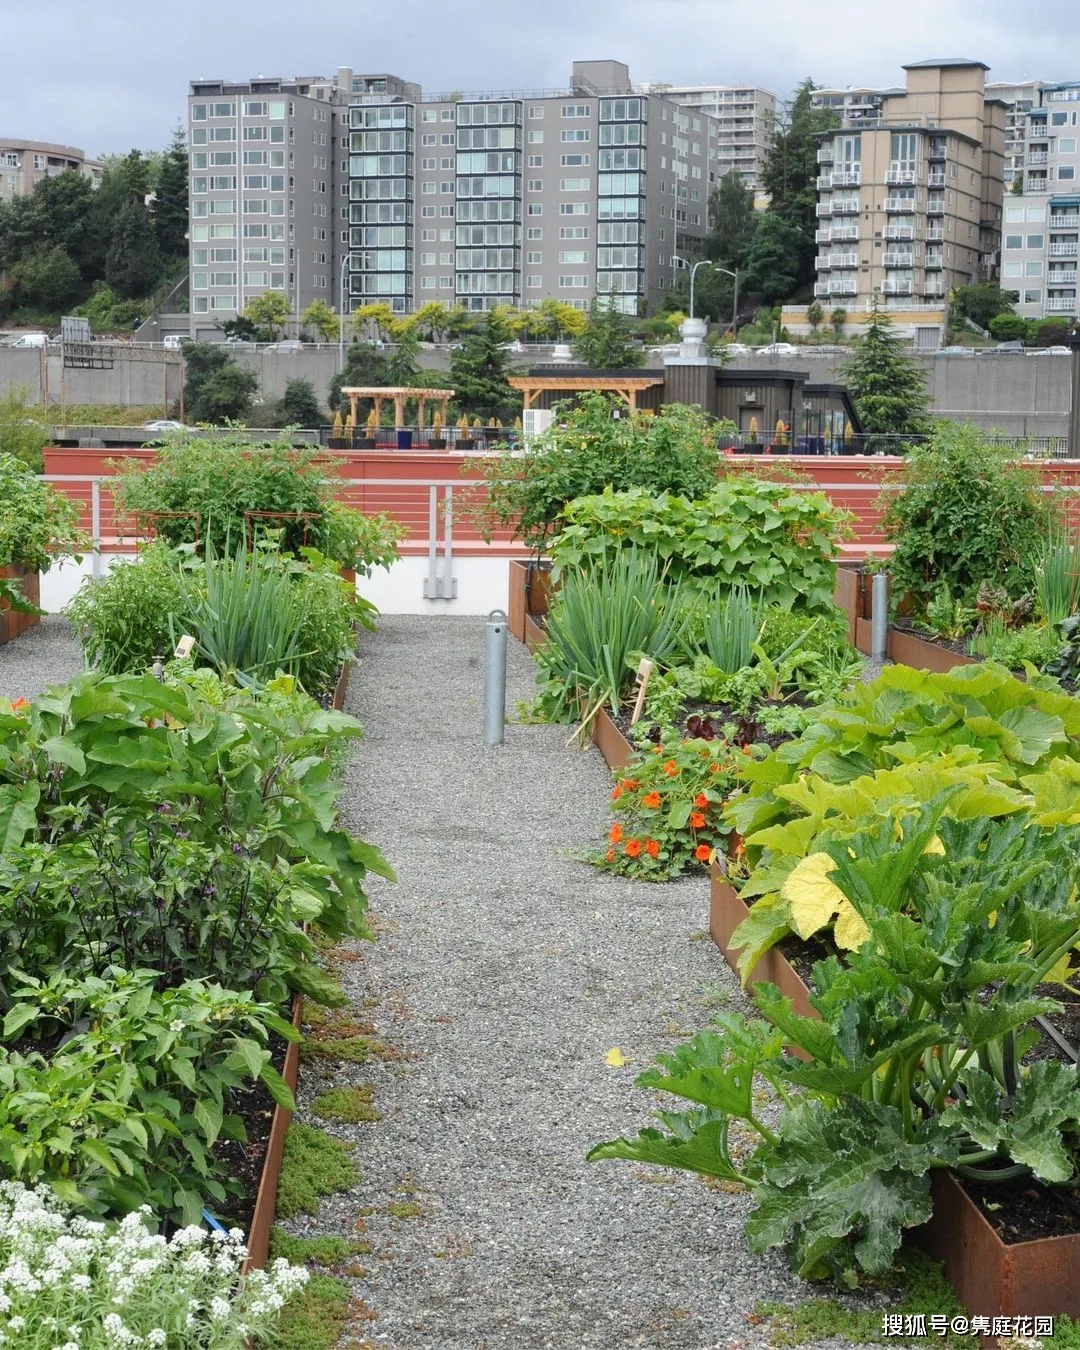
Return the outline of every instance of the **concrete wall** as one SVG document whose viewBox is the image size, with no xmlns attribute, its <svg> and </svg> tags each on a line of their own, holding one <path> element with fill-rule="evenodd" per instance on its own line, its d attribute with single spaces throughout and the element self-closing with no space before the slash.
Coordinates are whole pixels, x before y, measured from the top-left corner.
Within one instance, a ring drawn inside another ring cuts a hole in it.
<svg viewBox="0 0 1080 1350">
<path fill-rule="evenodd" d="M 963 357 L 938 356 L 918 358 L 925 368 L 935 414 L 1018 435 L 1067 435 L 1072 363 L 1066 355 L 1019 355 Z M 167 360 L 136 361 L 121 354 L 109 371 L 63 370 L 59 355 L 46 355 L 44 350 L 0 348 L 0 396 L 14 388 L 24 388 L 29 402 L 59 408 L 61 404 L 113 404 L 160 405 L 179 396 L 179 370 L 172 352 Z M 337 347 L 325 346 L 300 352 L 238 351 L 235 359 L 258 374 L 263 404 L 280 399 L 288 379 L 310 379 L 320 400 L 324 400 L 337 367 Z M 842 382 L 843 356 L 765 355 L 739 358 L 729 369 L 805 371 L 812 383 Z M 447 351 L 421 350 L 420 366 L 441 373 L 448 367 Z M 648 357 L 647 368 L 662 368 L 663 356 Z M 518 361 L 524 368 L 545 358 L 525 356 Z"/>
</svg>

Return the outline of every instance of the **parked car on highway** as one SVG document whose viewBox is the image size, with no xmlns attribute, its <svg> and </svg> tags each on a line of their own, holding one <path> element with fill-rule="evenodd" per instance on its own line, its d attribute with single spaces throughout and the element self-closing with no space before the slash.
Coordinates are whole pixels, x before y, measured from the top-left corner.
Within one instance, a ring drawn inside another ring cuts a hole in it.
<svg viewBox="0 0 1080 1350">
<path fill-rule="evenodd" d="M 267 345 L 266 350 L 270 351 L 285 352 L 293 352 L 302 351 L 305 345 L 303 342 L 295 339 L 288 339 Z"/>
<path fill-rule="evenodd" d="M 1037 349 L 1030 354 L 1038 356 L 1049 355 L 1071 355 L 1071 348 L 1063 345 L 1056 345 Z"/>
<path fill-rule="evenodd" d="M 936 356 L 954 356 L 969 357 L 975 355 L 975 349 L 970 347 L 962 346 L 947 346 L 935 349 L 933 353 Z"/>
<path fill-rule="evenodd" d="M 31 332 L 22 334 L 15 339 L 11 344 L 14 348 L 42 348 L 47 346 L 48 342 L 48 338 L 46 334 L 42 332 Z"/>
<path fill-rule="evenodd" d="M 183 422 L 169 419 L 157 419 L 143 424 L 141 429 L 148 431 L 159 432 L 174 430 L 184 429 L 185 425 Z"/>
<path fill-rule="evenodd" d="M 1014 339 L 1001 342 L 994 348 L 990 349 L 991 353 L 1001 354 L 1022 353 L 1024 350 L 1024 343 L 1022 339 Z"/>
<path fill-rule="evenodd" d="M 777 342 L 754 349 L 757 354 L 776 355 L 793 355 L 804 354 L 804 349 L 794 344 L 786 342 Z"/>
</svg>

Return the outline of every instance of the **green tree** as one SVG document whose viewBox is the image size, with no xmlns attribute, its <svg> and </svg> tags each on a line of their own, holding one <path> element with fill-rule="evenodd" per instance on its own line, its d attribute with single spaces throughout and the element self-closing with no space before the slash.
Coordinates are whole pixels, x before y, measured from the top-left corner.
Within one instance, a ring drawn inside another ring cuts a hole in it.
<svg viewBox="0 0 1080 1350">
<path fill-rule="evenodd" d="M 178 124 L 161 161 L 154 188 L 153 216 L 159 251 L 164 259 L 186 258 L 188 254 L 188 154 L 183 127 Z"/>
<path fill-rule="evenodd" d="M 841 306 L 837 306 L 832 309 L 829 318 L 830 322 L 834 335 L 838 340 L 843 335 L 844 329 L 848 316 L 846 309 Z"/>
<path fill-rule="evenodd" d="M 1012 305 L 1019 300 L 1019 292 L 1002 290 L 995 282 L 982 282 L 958 287 L 949 296 L 953 316 L 962 316 L 983 329 L 988 329 L 992 318 L 1000 314 L 1012 314 Z"/>
<path fill-rule="evenodd" d="M 825 316 L 823 308 L 819 302 L 815 299 L 807 308 L 806 315 L 807 322 L 810 324 L 812 331 L 816 334 L 822 323 Z"/>
<path fill-rule="evenodd" d="M 325 300 L 318 298 L 310 303 L 300 316 L 300 322 L 302 326 L 313 328 L 323 342 L 337 341 L 339 334 L 339 317 Z"/>
<path fill-rule="evenodd" d="M 996 314 L 989 322 L 989 330 L 992 336 L 999 341 L 1025 339 L 1029 336 L 1030 324 L 1029 320 L 1012 312 Z"/>
<path fill-rule="evenodd" d="M 505 325 L 497 315 L 487 311 L 473 328 L 463 336 L 461 343 L 451 354 L 449 384 L 455 391 L 455 404 L 459 411 L 486 419 L 497 417 L 504 419 L 514 416 L 520 408 L 521 396 L 506 382 L 511 360 L 505 346 L 509 335 Z"/>
<path fill-rule="evenodd" d="M 767 306 L 790 299 L 799 287 L 803 241 L 799 230 L 778 213 L 767 211 L 759 218 L 753 239 L 746 254 L 741 285 L 746 293 L 758 292 Z"/>
<path fill-rule="evenodd" d="M 754 195 L 751 189 L 745 187 L 739 174 L 733 170 L 725 174 L 709 199 L 709 233 L 707 237 L 705 252 L 708 258 L 732 268 L 740 266 L 754 234 Z"/>
<path fill-rule="evenodd" d="M 923 373 L 916 360 L 904 353 L 902 340 L 895 334 L 890 317 L 875 307 L 865 321 L 864 332 L 844 366 L 844 375 L 865 432 L 877 434 L 912 435 L 930 431 L 929 402 Z"/>
<path fill-rule="evenodd" d="M 291 314 L 288 298 L 283 291 L 267 290 L 251 298 L 245 306 L 243 316 L 255 325 L 258 335 L 256 340 L 268 342 L 276 341 L 280 337 Z"/>
<path fill-rule="evenodd" d="M 417 384 L 421 372 L 418 364 L 419 338 L 414 326 L 405 326 L 398 329 L 393 350 L 389 355 L 387 363 L 387 381 L 390 385 L 399 387 Z"/>
<path fill-rule="evenodd" d="M 258 385 L 257 375 L 241 367 L 221 344 L 185 342 L 182 347 L 185 371 L 186 414 L 191 422 L 218 424 L 227 421 L 247 421 Z"/>
<path fill-rule="evenodd" d="M 814 109 L 811 96 L 817 86 L 808 78 L 801 82 L 774 128 L 763 169 L 763 187 L 771 199 L 767 215 L 777 215 L 794 233 L 786 237 L 795 247 L 794 254 L 784 271 L 793 276 L 795 288 L 810 284 L 814 273 L 817 190 L 819 134 L 837 126 L 839 119 L 832 109 Z M 780 294 L 774 285 L 773 294 Z"/>
<path fill-rule="evenodd" d="M 641 349 L 633 340 L 630 320 L 610 303 L 605 303 L 595 297 L 590 305 L 587 322 L 574 341 L 574 354 L 585 366 L 599 370 L 629 369 L 640 365 Z"/>
<path fill-rule="evenodd" d="M 697 272 L 694 284 L 694 317 L 706 318 L 716 322 L 729 319 L 732 315 L 734 292 L 734 279 L 723 272 L 710 267 L 700 267 Z M 663 307 L 666 312 L 688 315 L 690 307 L 690 296 L 689 269 L 683 268 L 678 272 L 675 285 L 666 293 Z"/>
<path fill-rule="evenodd" d="M 94 251 L 89 229 L 95 195 L 89 181 L 73 171 L 37 182 L 32 193 L 16 197 L 0 206 L 0 266 L 9 269 L 28 254 L 55 248 L 61 249 L 77 264 L 82 275 L 89 280 L 100 276 L 104 258 Z"/>
<path fill-rule="evenodd" d="M 43 449 L 50 441 L 50 428 L 41 408 L 28 405 L 25 387 L 10 389 L 0 397 L 0 453 L 12 455 L 26 464 L 37 474 L 43 471 Z"/>
<path fill-rule="evenodd" d="M 132 197 L 125 203 L 116 219 L 105 261 L 105 279 L 120 298 L 132 298 L 146 296 L 152 291 L 161 274 L 161 260 L 153 221 L 146 207 Z"/>
<path fill-rule="evenodd" d="M 347 349 L 344 368 L 333 376 L 328 393 L 328 404 L 331 414 L 340 411 L 344 417 L 349 411 L 349 403 L 341 395 L 341 387 L 376 387 L 389 385 L 388 370 L 389 361 L 386 353 L 369 342 L 352 341 Z M 361 419 L 365 418 L 371 406 L 370 401 L 364 400 L 358 408 Z"/>
<path fill-rule="evenodd" d="M 46 246 L 24 255 L 11 269 L 11 278 L 14 285 L 15 303 L 22 308 L 37 309 L 56 314 L 64 308 L 79 294 L 83 280 L 78 267 L 62 247 Z"/>
<path fill-rule="evenodd" d="M 319 405 L 315 390 L 309 379 L 297 378 L 287 381 L 283 396 L 274 407 L 273 419 L 276 426 L 298 426 L 304 428 L 314 428 L 320 426 L 324 420 Z"/>
</svg>

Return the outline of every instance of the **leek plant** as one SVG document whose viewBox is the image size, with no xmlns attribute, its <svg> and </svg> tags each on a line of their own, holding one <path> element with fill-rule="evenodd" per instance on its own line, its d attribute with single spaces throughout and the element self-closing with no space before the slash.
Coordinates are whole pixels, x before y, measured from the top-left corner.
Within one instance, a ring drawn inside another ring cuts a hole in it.
<svg viewBox="0 0 1080 1350">
<path fill-rule="evenodd" d="M 713 665 L 726 675 L 732 675 L 751 664 L 754 646 L 759 638 L 764 619 L 764 606 L 762 596 L 754 600 L 746 586 L 732 588 L 720 587 L 704 618 L 702 637 L 704 649 Z"/>
<path fill-rule="evenodd" d="M 682 584 L 667 585 L 666 570 L 654 556 L 632 548 L 615 553 L 591 567 L 568 569 L 548 615 L 548 639 L 542 661 L 550 691 L 559 690 L 553 715 L 574 711 L 580 698 L 593 712 L 605 703 L 618 714 L 621 694 L 632 678 L 633 658 L 643 654 L 660 663 L 679 644 L 690 618 Z"/>
<path fill-rule="evenodd" d="M 1080 611 L 1080 533 L 1066 528 L 1053 529 L 1045 538 L 1035 560 L 1034 571 L 1036 592 L 1039 608 L 1048 625 L 1055 625 Z"/>
<path fill-rule="evenodd" d="M 203 557 L 180 574 L 184 620 L 197 642 L 200 656 L 224 678 L 244 686 L 259 685 L 279 672 L 296 676 L 306 653 L 300 650 L 300 639 L 311 599 L 290 569 L 262 551 L 250 552 L 242 545 L 219 556 L 208 538 Z M 178 635 L 170 616 L 174 642 Z"/>
</svg>

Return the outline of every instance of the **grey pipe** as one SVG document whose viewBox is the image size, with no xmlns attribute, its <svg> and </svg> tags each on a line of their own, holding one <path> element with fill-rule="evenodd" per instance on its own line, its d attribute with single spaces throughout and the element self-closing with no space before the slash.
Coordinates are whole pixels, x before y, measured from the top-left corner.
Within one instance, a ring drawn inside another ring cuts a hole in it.
<svg viewBox="0 0 1080 1350">
<path fill-rule="evenodd" d="M 485 747 L 503 744 L 505 740 L 505 707 L 507 639 L 507 614 L 499 609 L 490 612 L 485 623 L 484 646 L 484 724 L 483 737 Z"/>
<path fill-rule="evenodd" d="M 875 573 L 872 580 L 871 645 L 871 658 L 876 662 L 883 662 L 887 656 L 888 616 L 888 577 L 885 572 Z"/>
</svg>

